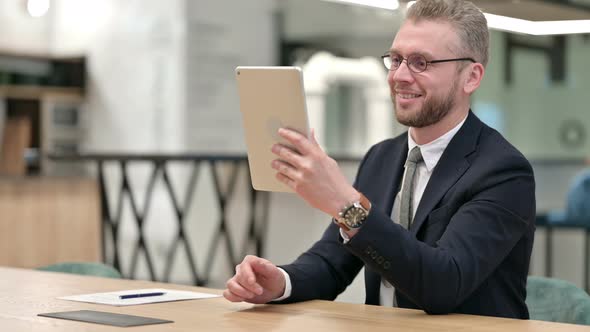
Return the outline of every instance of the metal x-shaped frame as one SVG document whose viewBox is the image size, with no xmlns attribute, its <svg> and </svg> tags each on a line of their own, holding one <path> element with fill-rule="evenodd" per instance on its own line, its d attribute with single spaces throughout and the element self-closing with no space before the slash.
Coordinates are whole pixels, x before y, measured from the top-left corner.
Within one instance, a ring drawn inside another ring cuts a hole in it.
<svg viewBox="0 0 590 332">
<path fill-rule="evenodd" d="M 250 208 L 246 238 L 240 252 L 236 253 L 236 248 L 231 235 L 232 230 L 228 227 L 227 210 L 228 201 L 233 197 L 240 169 L 247 170 L 247 163 L 245 158 L 173 158 L 112 158 L 98 158 L 98 171 L 100 186 L 103 227 L 103 256 L 105 261 L 121 271 L 121 252 L 119 236 L 123 206 L 128 197 L 134 221 L 139 231 L 139 235 L 134 244 L 128 277 L 135 279 L 140 253 L 144 254 L 150 277 L 154 281 L 170 281 L 174 259 L 182 243 L 186 255 L 194 284 L 200 286 L 207 285 L 210 280 L 212 266 L 215 259 L 219 259 L 216 249 L 223 240 L 228 254 L 227 260 L 232 270 L 238 262 L 238 258 L 246 254 L 250 246 L 254 246 L 256 255 L 264 256 L 264 236 L 267 224 L 270 197 L 268 193 L 251 189 L 248 199 Z M 220 212 L 219 220 L 207 253 L 203 271 L 199 271 L 186 230 L 186 217 L 192 203 L 200 168 L 203 163 L 207 163 L 211 169 L 217 205 Z M 144 223 L 148 215 L 156 181 L 161 177 L 174 210 L 174 218 L 178 228 L 174 241 L 168 250 L 162 280 L 158 280 L 154 263 L 153 254 L 150 252 L 144 232 Z M 129 161 L 149 162 L 153 164 L 142 209 L 140 209 L 129 179 L 128 166 Z M 180 160 L 192 162 L 192 168 L 182 205 L 176 194 L 166 166 L 167 162 Z M 106 184 L 105 165 L 107 161 L 117 162 L 122 174 L 114 217 L 109 206 Z M 230 163 L 229 180 L 224 188 L 219 166 L 226 163 Z M 109 262 L 106 254 L 107 240 L 106 231 L 110 231 L 113 251 L 112 262 Z"/>
</svg>

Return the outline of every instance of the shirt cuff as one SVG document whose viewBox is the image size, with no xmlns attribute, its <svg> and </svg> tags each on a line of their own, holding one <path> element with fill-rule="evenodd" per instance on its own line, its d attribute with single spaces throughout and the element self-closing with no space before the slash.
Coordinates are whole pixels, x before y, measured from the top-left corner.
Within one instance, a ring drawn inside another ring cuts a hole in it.
<svg viewBox="0 0 590 332">
<path fill-rule="evenodd" d="M 281 301 L 290 297 L 291 295 L 292 290 L 292 286 L 289 274 L 284 270 L 282 268 L 278 267 L 279 270 L 283 273 L 285 280 L 285 290 L 282 296 L 271 301 Z"/>
<path fill-rule="evenodd" d="M 346 234 L 342 228 L 340 228 L 340 234 L 343 239 L 343 244 L 345 244 L 349 242 L 350 241 L 350 237 Z"/>
</svg>

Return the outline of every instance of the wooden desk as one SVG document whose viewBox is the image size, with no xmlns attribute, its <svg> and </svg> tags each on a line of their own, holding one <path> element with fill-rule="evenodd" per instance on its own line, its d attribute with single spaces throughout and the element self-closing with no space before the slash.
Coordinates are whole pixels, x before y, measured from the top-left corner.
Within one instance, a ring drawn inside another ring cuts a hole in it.
<svg viewBox="0 0 590 332">
<path fill-rule="evenodd" d="M 423 311 L 321 301 L 313 301 L 289 305 L 263 305 L 259 306 L 243 303 L 231 303 L 222 298 L 174 302 L 124 307 L 117 307 L 58 300 L 58 296 L 149 287 L 160 287 L 174 289 L 182 289 L 220 294 L 222 291 L 195 287 L 139 281 L 109 279 L 0 267 L 0 330 L 5 331 L 123 331 L 120 328 L 86 323 L 38 317 L 37 313 L 87 309 L 153 317 L 171 320 L 175 323 L 129 328 L 133 331 L 216 331 L 294 331 L 298 332 L 325 331 L 465 331 L 486 332 L 536 331 L 540 332 L 555 331 L 590 331 L 590 327 L 576 325 L 506 319 L 467 315 L 428 316 Z"/>
</svg>

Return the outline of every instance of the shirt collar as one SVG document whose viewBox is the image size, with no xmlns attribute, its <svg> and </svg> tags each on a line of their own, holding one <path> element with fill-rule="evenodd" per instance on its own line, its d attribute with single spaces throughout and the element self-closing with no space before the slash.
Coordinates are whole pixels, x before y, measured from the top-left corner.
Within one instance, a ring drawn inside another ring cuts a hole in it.
<svg viewBox="0 0 590 332">
<path fill-rule="evenodd" d="M 447 132 L 443 135 L 432 141 L 428 143 L 423 145 L 419 145 L 415 143 L 410 134 L 410 130 L 408 130 L 408 154 L 415 146 L 419 147 L 425 163 L 428 172 L 431 172 L 435 166 L 436 166 L 444 151 L 452 139 L 462 126 L 466 120 L 466 116 L 462 121 L 453 128 Z"/>
</svg>

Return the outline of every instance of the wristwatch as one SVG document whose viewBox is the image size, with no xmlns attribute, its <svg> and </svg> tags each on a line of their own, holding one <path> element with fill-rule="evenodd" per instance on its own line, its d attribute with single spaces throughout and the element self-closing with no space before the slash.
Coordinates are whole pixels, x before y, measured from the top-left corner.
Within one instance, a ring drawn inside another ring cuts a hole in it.
<svg viewBox="0 0 590 332">
<path fill-rule="evenodd" d="M 359 192 L 360 196 L 360 200 L 358 201 L 352 202 L 343 207 L 339 213 L 337 218 L 333 219 L 336 224 L 340 227 L 347 231 L 354 229 L 360 228 L 368 216 L 371 208 L 371 204 L 367 198 L 363 194 Z"/>
</svg>

